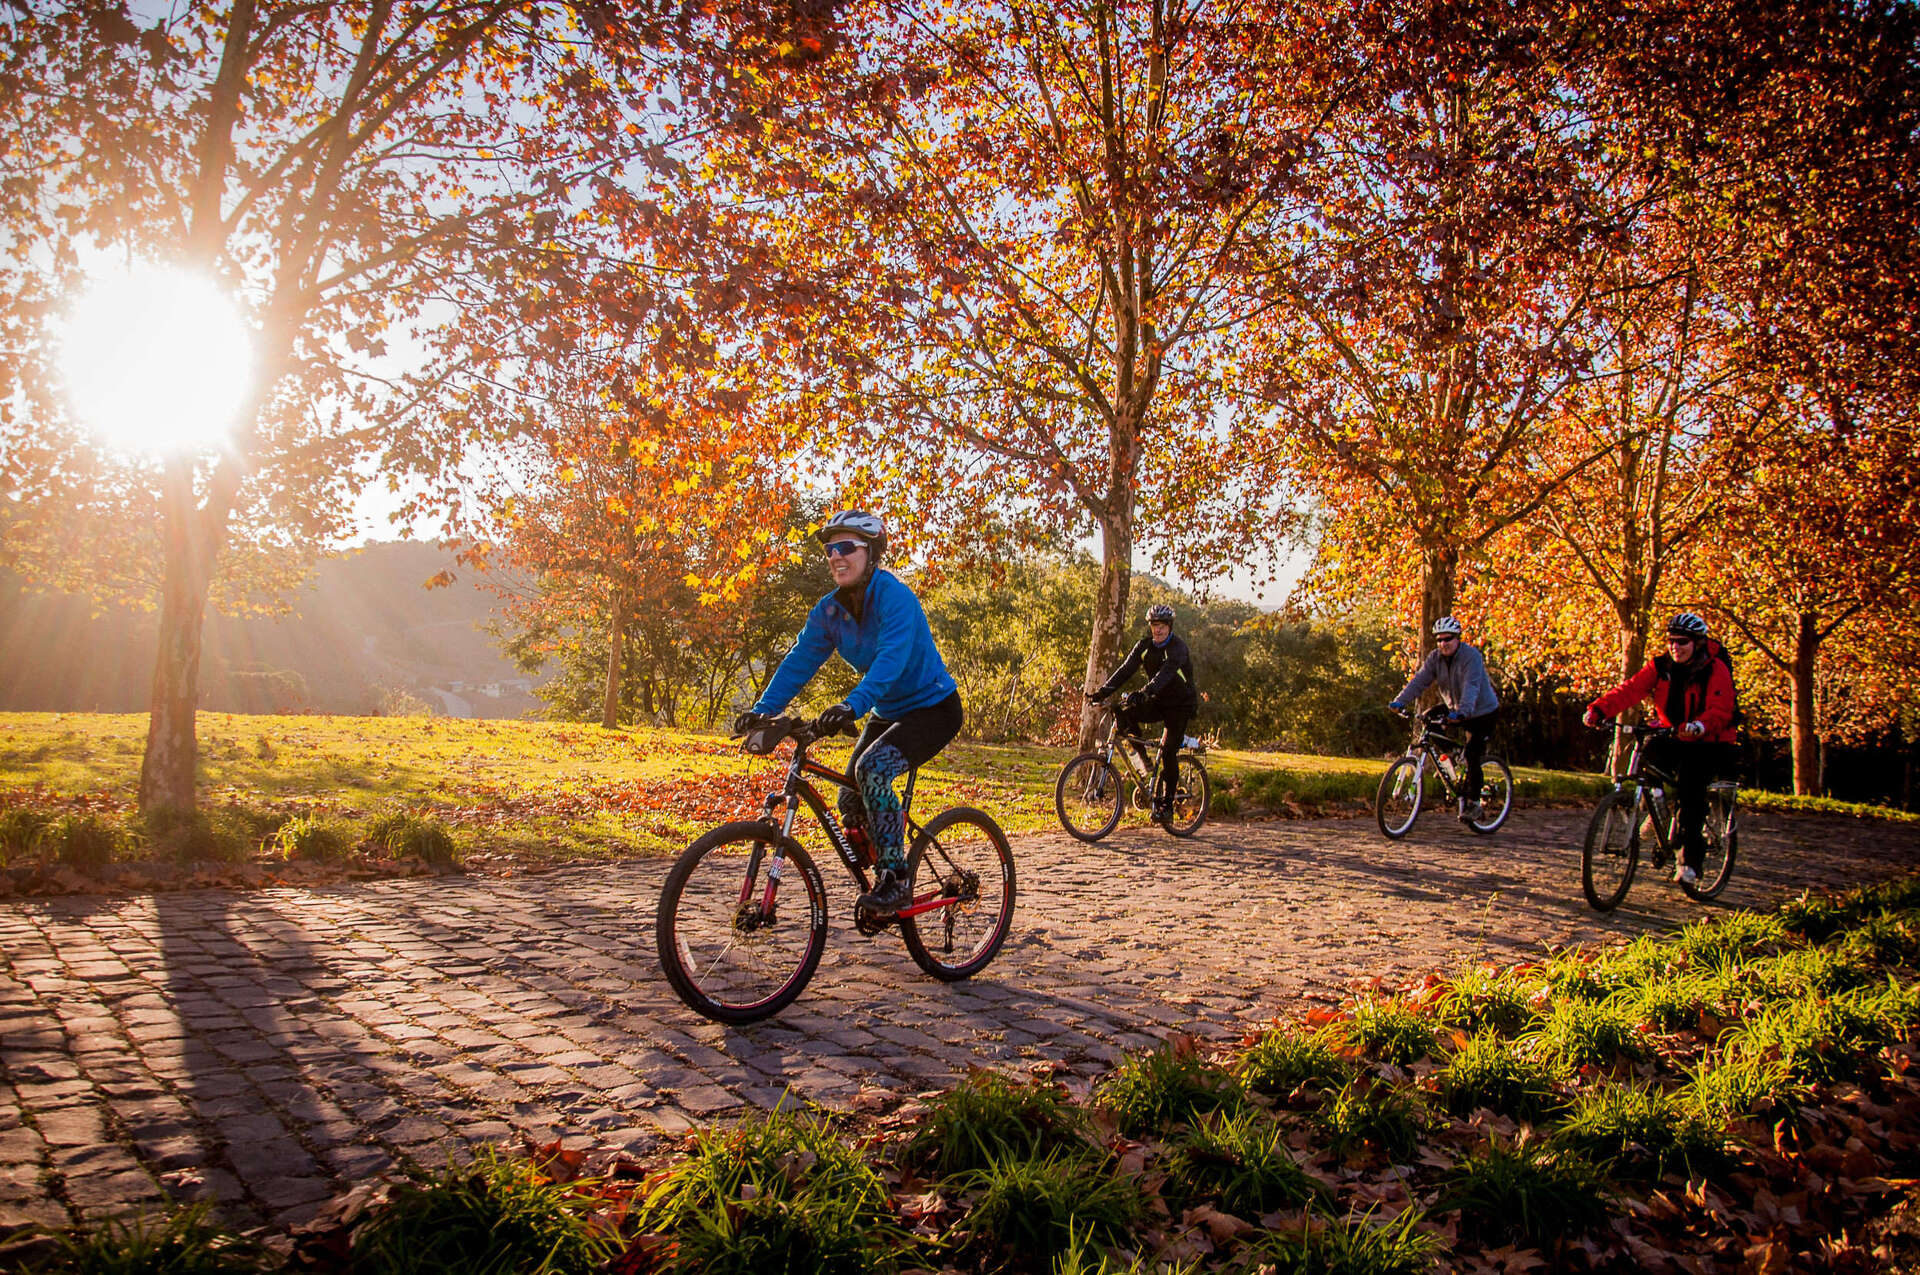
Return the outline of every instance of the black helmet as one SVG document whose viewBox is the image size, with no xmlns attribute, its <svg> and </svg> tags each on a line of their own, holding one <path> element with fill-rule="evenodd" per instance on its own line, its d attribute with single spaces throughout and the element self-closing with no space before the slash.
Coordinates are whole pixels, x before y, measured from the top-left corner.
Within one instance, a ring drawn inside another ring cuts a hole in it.
<svg viewBox="0 0 1920 1275">
<path fill-rule="evenodd" d="M 1671 619 L 1667 627 L 1668 636 L 1686 637 L 1698 641 L 1706 639 L 1708 635 L 1708 628 L 1702 617 L 1692 612 L 1681 612 Z"/>
<path fill-rule="evenodd" d="M 876 515 L 857 509 L 846 509 L 833 514 L 814 535 L 822 544 L 849 535 L 865 542 L 870 549 L 869 566 L 877 565 L 886 550 L 887 536 L 883 521 Z"/>
<path fill-rule="evenodd" d="M 1160 622 L 1171 625 L 1174 620 L 1174 610 L 1171 605 L 1163 603 L 1151 605 L 1147 610 L 1146 617 L 1148 623 Z"/>
</svg>

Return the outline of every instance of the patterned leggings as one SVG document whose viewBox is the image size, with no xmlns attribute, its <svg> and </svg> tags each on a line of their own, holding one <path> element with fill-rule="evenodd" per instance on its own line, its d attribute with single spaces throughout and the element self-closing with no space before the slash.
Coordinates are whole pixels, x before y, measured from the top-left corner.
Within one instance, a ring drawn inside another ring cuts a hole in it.
<svg viewBox="0 0 1920 1275">
<path fill-rule="evenodd" d="M 854 787 L 841 789 L 837 801 L 843 820 L 850 822 L 864 814 L 877 868 L 904 871 L 906 864 L 904 841 L 905 816 L 902 801 L 894 786 L 898 779 L 916 766 L 925 764 L 957 735 L 965 719 L 958 692 L 937 704 L 910 711 L 895 720 L 871 717 L 855 745 L 850 776 Z"/>
<path fill-rule="evenodd" d="M 881 742 L 861 754 L 853 769 L 857 788 L 842 789 L 837 800 L 843 820 L 850 820 L 864 813 L 869 838 L 874 848 L 877 868 L 902 870 L 906 867 L 904 847 L 904 811 L 900 797 L 894 787 L 895 781 L 911 769 L 908 759 L 889 742 Z"/>
</svg>

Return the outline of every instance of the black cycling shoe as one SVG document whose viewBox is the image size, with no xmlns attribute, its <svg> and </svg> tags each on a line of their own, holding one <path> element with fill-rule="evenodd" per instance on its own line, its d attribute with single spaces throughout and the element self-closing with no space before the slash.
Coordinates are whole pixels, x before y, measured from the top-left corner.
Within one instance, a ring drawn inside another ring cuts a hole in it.
<svg viewBox="0 0 1920 1275">
<path fill-rule="evenodd" d="M 893 914 L 912 903 L 911 891 L 904 870 L 884 869 L 879 872 L 873 889 L 861 896 L 858 901 L 860 906 L 878 914 Z"/>
</svg>

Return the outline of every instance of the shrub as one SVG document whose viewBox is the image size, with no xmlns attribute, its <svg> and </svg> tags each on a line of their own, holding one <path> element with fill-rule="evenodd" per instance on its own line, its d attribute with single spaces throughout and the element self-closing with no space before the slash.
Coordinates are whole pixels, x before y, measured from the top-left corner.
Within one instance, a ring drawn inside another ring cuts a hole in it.
<svg viewBox="0 0 1920 1275">
<path fill-rule="evenodd" d="M 1212 1197 L 1224 1211 L 1249 1219 L 1280 1209 L 1305 1204 L 1321 1196 L 1321 1186 L 1303 1170 L 1285 1146 L 1285 1130 L 1266 1113 L 1253 1109 L 1243 1109 L 1200 1121 L 1174 1148 L 1167 1158 L 1170 1188 L 1181 1198 L 1191 1201 Z"/>
<path fill-rule="evenodd" d="M 588 1215 L 593 1205 L 582 1184 L 557 1184 L 548 1180 L 533 1164 L 483 1149 L 473 1162 L 397 1188 L 382 1209 L 353 1236 L 352 1268 L 370 1275 L 422 1275 L 471 1271 L 526 1272 L 542 1275 L 585 1275 L 619 1250 L 618 1241 L 593 1226 Z"/>
<path fill-rule="evenodd" d="M 1405 1066 L 1431 1053 L 1436 1041 L 1433 1024 L 1428 1018 L 1398 999 L 1381 1000 L 1365 997 L 1356 1004 L 1348 1030 L 1350 1039 L 1369 1055 L 1394 1065 Z"/>
<path fill-rule="evenodd" d="M 234 862 L 245 859 L 250 842 L 227 811 L 218 819 L 204 810 L 184 811 L 163 808 L 141 814 L 141 823 L 154 856 L 186 863 L 199 861 Z"/>
<path fill-rule="evenodd" d="M 1432 1268 L 1441 1242 L 1439 1237 L 1416 1229 L 1423 1215 L 1409 1208 L 1384 1225 L 1374 1225 L 1370 1216 L 1352 1216 L 1342 1221 L 1304 1218 L 1299 1232 L 1274 1232 L 1256 1243 L 1247 1270 L 1280 1275 L 1418 1275 Z"/>
<path fill-rule="evenodd" d="M 26 806 L 13 806 L 0 811 L 0 866 L 36 851 L 40 833 L 55 818 L 50 812 Z"/>
<path fill-rule="evenodd" d="M 1397 1161 L 1407 1157 L 1417 1148 L 1420 1136 L 1429 1124 L 1428 1112 L 1418 1093 L 1408 1088 L 1373 1082 L 1363 1077 L 1331 1096 L 1318 1114 L 1318 1121 L 1329 1137 L 1331 1148 L 1342 1156 L 1362 1148 L 1369 1148 Z"/>
<path fill-rule="evenodd" d="M 124 839 L 120 829 L 95 816 L 70 814 L 58 817 L 41 827 L 36 837 L 36 845 L 41 855 L 74 869 L 82 871 L 97 870 L 112 862 Z"/>
<path fill-rule="evenodd" d="M 1614 1189 L 1604 1173 L 1588 1159 L 1571 1148 L 1536 1142 L 1493 1139 L 1464 1158 L 1446 1180 L 1438 1208 L 1460 1211 L 1463 1228 L 1494 1242 L 1521 1238 L 1535 1247 L 1548 1248 L 1556 1239 L 1588 1233 L 1603 1225 L 1610 1213 Z"/>
<path fill-rule="evenodd" d="M 677 1245 L 664 1270 L 722 1275 L 761 1275 L 766 1272 L 854 1273 L 893 1268 L 906 1238 L 880 1175 L 819 1121 L 778 1110 L 727 1130 L 701 1130 L 692 1153 L 669 1172 L 640 1205 L 640 1229 L 669 1235 Z"/>
<path fill-rule="evenodd" d="M 1724 1143 L 1719 1124 L 1698 1106 L 1649 1086 L 1634 1084 L 1607 1084 L 1582 1092 L 1555 1136 L 1557 1140 L 1594 1159 L 1611 1163 L 1616 1171 L 1655 1179 L 1676 1165 L 1692 1172 L 1712 1166 L 1721 1161 Z"/>
<path fill-rule="evenodd" d="M 323 861 L 338 860 L 347 853 L 351 841 L 339 829 L 312 816 L 302 816 L 289 820 L 273 835 L 272 845 L 284 858 Z"/>
<path fill-rule="evenodd" d="M 1473 1032 L 1489 1030 L 1505 1035 L 1513 1035 L 1524 1029 L 1535 1017 L 1528 987 L 1510 972 L 1498 973 L 1488 970 L 1475 970 L 1455 977 L 1434 1004 L 1439 1023 Z"/>
<path fill-rule="evenodd" d="M 943 1173 L 951 1174 L 980 1168 L 993 1158 L 1031 1158 L 1053 1150 L 1086 1146 L 1083 1117 L 1056 1086 L 1016 1083 L 996 1073 L 979 1071 L 933 1100 L 907 1148 L 908 1158 L 933 1161 Z"/>
<path fill-rule="evenodd" d="M 1304 1089 L 1335 1089 L 1346 1083 L 1353 1068 L 1337 1051 L 1333 1038 L 1326 1030 L 1304 1033 L 1290 1027 L 1282 1027 L 1266 1033 L 1237 1060 L 1235 1070 L 1243 1084 L 1257 1092 L 1284 1097 Z"/>
<path fill-rule="evenodd" d="M 433 865 L 445 867 L 455 865 L 463 856 L 448 827 L 437 818 L 400 812 L 380 816 L 369 826 L 368 841 L 391 858 L 413 857 Z"/>
<path fill-rule="evenodd" d="M 1491 1032 L 1483 1032 L 1464 1042 L 1437 1075 L 1438 1089 L 1447 1108 L 1462 1116 L 1481 1106 L 1524 1121 L 1538 1118 L 1554 1102 L 1553 1075 L 1547 1064 L 1519 1052 L 1512 1043 Z"/>
<path fill-rule="evenodd" d="M 106 1220 L 93 1229 L 59 1236 L 49 1262 L 37 1269 L 79 1275 L 239 1275 L 270 1269 L 272 1256 L 256 1242 L 228 1231 L 213 1220 L 210 1203 L 202 1202 L 163 1215 L 136 1215 Z"/>
<path fill-rule="evenodd" d="M 1130 1056 L 1098 1087 L 1095 1101 L 1119 1118 L 1121 1130 L 1131 1136 L 1156 1131 L 1172 1123 L 1190 1122 L 1202 1114 L 1239 1106 L 1245 1099 L 1238 1079 L 1231 1073 L 1206 1061 L 1189 1044 L 1179 1042 Z"/>
<path fill-rule="evenodd" d="M 1109 1245 L 1121 1243 L 1144 1213 L 1144 1201 L 1134 1180 L 1107 1172 L 1103 1159 L 1082 1153 L 1057 1153 L 1038 1159 L 994 1159 L 985 1166 L 951 1180 L 957 1188 L 975 1197 L 965 1224 L 966 1246 L 985 1255 L 1016 1254 L 1026 1263 L 1052 1263 L 1076 1244 Z"/>
<path fill-rule="evenodd" d="M 1541 1029 L 1529 1040 L 1543 1056 L 1571 1069 L 1589 1066 L 1608 1066 L 1622 1055 L 1637 1060 L 1646 1058 L 1646 1049 L 1628 1016 L 1612 1005 L 1577 1002 L 1567 1002 L 1556 1006 Z"/>
</svg>

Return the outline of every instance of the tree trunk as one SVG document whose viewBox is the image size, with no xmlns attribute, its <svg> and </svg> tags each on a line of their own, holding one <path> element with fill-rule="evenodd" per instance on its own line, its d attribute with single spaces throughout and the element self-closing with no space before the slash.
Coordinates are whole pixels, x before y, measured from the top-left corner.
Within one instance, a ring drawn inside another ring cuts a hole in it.
<svg viewBox="0 0 1920 1275">
<path fill-rule="evenodd" d="M 1627 681 L 1641 668 L 1646 659 L 1646 631 L 1638 611 L 1638 603 L 1630 597 L 1617 608 L 1621 626 L 1620 643 L 1621 648 L 1620 681 Z M 1630 740 L 1616 732 L 1611 747 L 1607 774 L 1616 778 L 1623 773 L 1630 756 Z"/>
<path fill-rule="evenodd" d="M 624 629 L 627 618 L 625 595 L 616 590 L 613 602 L 612 620 L 609 631 L 609 654 L 604 685 L 602 727 L 611 730 L 618 725 L 620 701 L 621 679 L 624 657 Z"/>
<path fill-rule="evenodd" d="M 143 758 L 138 803 L 143 815 L 165 810 L 188 811 L 195 809 L 197 760 L 196 715 L 204 614 L 213 568 L 219 549 L 221 518 L 196 508 L 192 462 L 178 455 L 166 459 L 162 516 L 164 571 L 155 668 L 151 689 L 149 733 Z"/>
<path fill-rule="evenodd" d="M 1123 489 L 1117 493 L 1106 516 L 1102 518 L 1102 572 L 1092 628 L 1085 685 L 1090 688 L 1103 684 L 1119 664 L 1119 651 L 1126 624 L 1129 599 L 1133 540 L 1131 490 Z M 1098 710 L 1090 703 L 1082 709 L 1079 746 L 1082 751 L 1093 747 L 1098 717 Z"/>
<path fill-rule="evenodd" d="M 1452 614 L 1455 600 L 1455 583 L 1459 557 L 1459 549 L 1451 544 L 1427 549 L 1423 556 L 1422 609 L 1419 651 L 1422 657 L 1434 649 L 1433 625 L 1441 618 Z"/>
<path fill-rule="evenodd" d="M 1816 615 L 1802 612 L 1798 618 L 1792 673 L 1793 689 L 1792 716 L 1792 761 L 1795 794 L 1805 796 L 1818 795 L 1820 788 L 1818 735 L 1815 714 L 1814 676 L 1816 659 L 1820 640 Z"/>
</svg>

